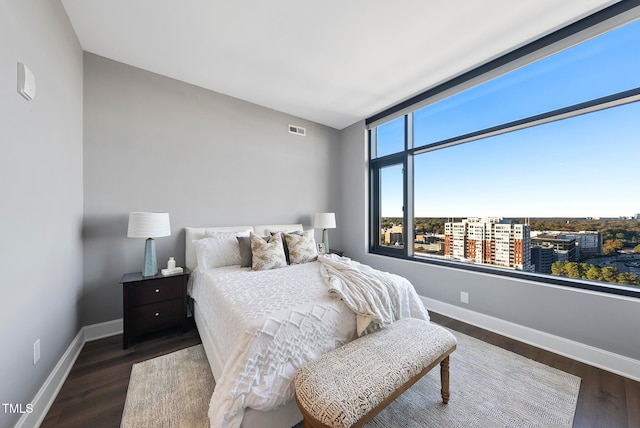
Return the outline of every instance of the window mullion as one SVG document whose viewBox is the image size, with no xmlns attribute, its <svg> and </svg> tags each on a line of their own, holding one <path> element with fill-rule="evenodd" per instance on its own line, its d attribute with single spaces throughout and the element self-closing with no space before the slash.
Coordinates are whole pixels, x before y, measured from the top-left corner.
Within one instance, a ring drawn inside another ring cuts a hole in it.
<svg viewBox="0 0 640 428">
<path fill-rule="evenodd" d="M 413 183 L 414 185 L 413 157 L 409 154 L 409 150 L 413 148 L 414 144 L 413 137 L 413 113 L 409 113 L 406 117 L 405 137 L 406 141 L 405 147 L 404 172 L 404 228 L 405 256 L 412 257 L 414 253 L 414 198 Z"/>
</svg>

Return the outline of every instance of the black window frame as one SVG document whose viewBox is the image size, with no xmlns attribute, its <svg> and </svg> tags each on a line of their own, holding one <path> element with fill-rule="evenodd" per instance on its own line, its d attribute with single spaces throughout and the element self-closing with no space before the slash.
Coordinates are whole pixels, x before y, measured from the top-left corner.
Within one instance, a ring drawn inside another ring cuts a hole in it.
<svg viewBox="0 0 640 428">
<path fill-rule="evenodd" d="M 398 257 L 404 254 L 404 248 L 380 245 L 381 237 L 379 232 L 382 227 L 380 222 L 381 218 L 381 213 L 380 198 L 372 195 L 380 195 L 381 172 L 383 168 L 398 165 L 402 165 L 403 180 L 403 205 L 402 209 L 403 225 L 407 225 L 407 208 L 409 204 L 407 200 L 409 194 L 407 186 L 409 181 L 406 176 L 408 169 L 406 151 L 411 148 L 410 136 L 411 132 L 412 124 L 405 115 L 403 123 L 404 125 L 404 132 L 403 151 L 379 157 L 375 156 L 377 143 L 376 128 L 368 130 L 368 134 L 370 161 L 370 185 L 369 183 L 371 208 L 369 209 L 370 215 L 371 232 L 370 241 L 372 244 L 372 250 L 379 254 L 391 255 Z M 406 227 L 403 227 L 403 243 L 407 243 L 408 232 Z"/>
<path fill-rule="evenodd" d="M 610 105 L 615 106 L 637 101 L 624 101 L 640 98 L 640 87 L 604 97 L 492 127 L 418 147 L 413 147 L 413 133 L 412 113 L 422 107 L 426 101 L 453 89 L 463 87 L 466 83 L 495 71 L 604 22 L 608 21 L 634 9 L 640 10 L 640 0 L 624 0 L 502 56 L 387 109 L 365 120 L 368 129 L 369 159 L 369 253 L 464 270 L 491 274 L 549 284 L 631 297 L 640 298 L 640 288 L 636 287 L 512 270 L 484 265 L 471 264 L 434 258 L 414 257 L 413 250 L 414 213 L 413 206 L 413 155 L 506 132 L 541 123 L 549 122 L 569 116 L 582 114 L 592 109 L 603 109 Z M 381 245 L 380 172 L 384 167 L 403 164 L 403 244 L 401 248 Z M 376 158 L 375 123 L 379 123 L 388 117 L 390 121 L 401 116 L 405 117 L 405 144 L 404 151 Z"/>
</svg>

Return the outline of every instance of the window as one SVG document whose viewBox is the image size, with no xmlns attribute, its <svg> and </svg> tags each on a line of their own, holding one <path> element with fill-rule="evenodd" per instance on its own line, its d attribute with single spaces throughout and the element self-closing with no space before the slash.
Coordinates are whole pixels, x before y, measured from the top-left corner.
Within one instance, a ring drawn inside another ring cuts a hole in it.
<svg viewBox="0 0 640 428">
<path fill-rule="evenodd" d="M 402 247 L 404 243 L 402 217 L 403 219 L 403 167 L 401 163 L 380 168 L 380 197 L 381 203 L 380 208 L 381 220 L 380 246 Z"/>
<path fill-rule="evenodd" d="M 402 151 L 405 147 L 405 128 L 404 117 L 401 117 L 379 126 L 376 129 L 376 136 L 374 148 L 375 149 L 375 153 L 374 157 L 381 157 Z"/>
<path fill-rule="evenodd" d="M 483 82 L 471 87 L 461 80 L 464 89 L 445 99 L 432 89 L 414 107 L 390 108 L 390 121 L 379 116 L 369 119 L 371 188 L 371 252 L 434 263 L 628 295 L 640 296 L 640 198 L 635 171 L 640 160 L 640 124 L 640 33 L 640 20 L 632 21 L 597 36 L 598 25 L 619 15 L 614 6 L 588 18 L 593 24 L 580 43 L 567 46 L 535 42 L 500 75 L 489 65 Z M 524 64 L 520 63 L 538 50 L 546 52 L 538 60 Z M 560 31 L 573 38 L 580 33 L 569 27 Z M 476 70 L 470 74 L 475 79 L 483 75 Z M 452 89 L 446 83 L 441 91 Z"/>
</svg>

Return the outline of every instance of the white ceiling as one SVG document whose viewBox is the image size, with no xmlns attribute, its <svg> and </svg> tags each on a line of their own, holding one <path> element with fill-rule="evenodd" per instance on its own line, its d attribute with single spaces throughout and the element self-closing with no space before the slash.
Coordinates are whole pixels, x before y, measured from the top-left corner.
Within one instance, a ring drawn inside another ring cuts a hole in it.
<svg viewBox="0 0 640 428">
<path fill-rule="evenodd" d="M 611 0 L 349 0 L 304 1 L 300 0 L 61 0 L 84 50 L 124 63 L 306 119 L 340 129 L 465 71 L 616 2 Z"/>
</svg>

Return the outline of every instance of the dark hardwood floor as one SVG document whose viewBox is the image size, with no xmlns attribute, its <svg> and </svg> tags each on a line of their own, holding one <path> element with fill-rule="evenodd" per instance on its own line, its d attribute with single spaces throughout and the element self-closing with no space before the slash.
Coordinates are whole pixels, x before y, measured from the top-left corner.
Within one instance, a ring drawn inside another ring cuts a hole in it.
<svg viewBox="0 0 640 428">
<path fill-rule="evenodd" d="M 136 342 L 126 350 L 122 350 L 122 336 L 119 335 L 86 343 L 68 377 L 45 419 L 41 427 L 69 428 L 86 427 L 119 427 L 127 390 L 132 364 L 201 343 L 197 330 L 193 327 L 186 333 L 177 332 L 161 334 L 144 341 Z M 640 427 L 640 383 L 534 347 L 432 312 L 432 320 L 437 323 L 577 376 L 582 379 L 573 427 L 614 428 L 631 428 Z"/>
<path fill-rule="evenodd" d="M 122 350 L 122 334 L 86 343 L 83 348 L 58 395 L 43 422 L 40 428 L 77 428 L 81 427 L 102 428 L 119 427 L 124 406 L 132 365 L 137 363 L 201 343 L 198 333 L 194 325 L 191 325 L 189 330 L 183 334 L 180 330 L 153 335 L 129 345 L 128 349 Z"/>
</svg>

